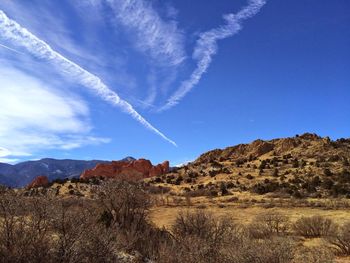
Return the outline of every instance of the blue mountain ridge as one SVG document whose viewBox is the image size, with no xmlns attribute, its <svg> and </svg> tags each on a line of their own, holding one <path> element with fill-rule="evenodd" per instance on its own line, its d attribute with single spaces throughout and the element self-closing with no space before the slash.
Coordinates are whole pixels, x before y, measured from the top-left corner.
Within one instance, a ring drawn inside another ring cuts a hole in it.
<svg viewBox="0 0 350 263">
<path fill-rule="evenodd" d="M 22 187 L 30 183 L 36 176 L 44 175 L 48 177 L 50 181 L 57 179 L 72 178 L 79 177 L 82 172 L 87 169 L 91 169 L 100 163 L 107 163 L 110 161 L 98 160 L 91 160 L 87 161 L 83 160 L 77 160 L 65 159 L 61 160 L 49 158 L 45 158 L 40 160 L 23 162 L 13 165 L 5 163 L 0 163 L 0 185 L 3 185 L 11 187 Z M 124 161 L 129 161 L 136 160 L 132 157 L 127 157 L 121 160 Z"/>
</svg>

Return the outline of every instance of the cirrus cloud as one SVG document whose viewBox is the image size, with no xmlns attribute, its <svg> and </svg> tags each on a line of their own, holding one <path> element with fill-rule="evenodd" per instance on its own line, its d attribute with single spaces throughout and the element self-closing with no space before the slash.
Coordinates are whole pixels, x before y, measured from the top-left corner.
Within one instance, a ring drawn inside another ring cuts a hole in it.
<svg viewBox="0 0 350 263">
<path fill-rule="evenodd" d="M 135 0 L 107 0 L 108 4 L 112 7 L 115 16 L 119 23 L 134 33 L 135 45 L 140 51 L 148 53 L 152 58 L 163 65 L 174 66 L 181 64 L 186 58 L 184 46 L 184 36 L 182 31 L 178 29 L 176 21 L 172 20 L 166 21 L 162 19 L 152 6 L 151 1 Z"/>
</svg>

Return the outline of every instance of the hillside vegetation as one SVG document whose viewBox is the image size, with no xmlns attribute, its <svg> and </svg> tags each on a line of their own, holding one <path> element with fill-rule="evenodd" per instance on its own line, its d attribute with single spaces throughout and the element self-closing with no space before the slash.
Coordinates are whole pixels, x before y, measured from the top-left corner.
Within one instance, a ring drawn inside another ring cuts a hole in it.
<svg viewBox="0 0 350 263">
<path fill-rule="evenodd" d="M 314 263 L 349 262 L 350 252 L 350 139 L 340 139 L 335 141 L 312 134 L 305 134 L 297 137 L 266 141 L 258 140 L 251 143 L 211 151 L 203 154 L 195 161 L 166 174 L 135 182 L 133 177 L 108 180 L 101 176 L 84 179 L 57 179 L 45 187 L 14 189 L 0 187 L 0 262 L 154 262 L 175 263 L 179 262 L 270 263 Z"/>
<path fill-rule="evenodd" d="M 214 150 L 201 155 L 197 160 L 182 167 L 169 174 L 149 180 L 149 184 L 170 187 L 174 191 L 183 195 L 196 196 L 223 196 L 232 194 L 236 192 L 247 192 L 262 195 L 269 194 L 274 196 L 302 198 L 307 197 L 317 198 L 340 197 L 350 198 L 350 139 L 340 139 L 332 142 L 329 138 L 322 138 L 314 134 L 305 134 L 291 138 L 277 139 L 267 141 L 257 140 L 249 144 L 243 144 L 221 150 L 221 149 Z"/>
</svg>

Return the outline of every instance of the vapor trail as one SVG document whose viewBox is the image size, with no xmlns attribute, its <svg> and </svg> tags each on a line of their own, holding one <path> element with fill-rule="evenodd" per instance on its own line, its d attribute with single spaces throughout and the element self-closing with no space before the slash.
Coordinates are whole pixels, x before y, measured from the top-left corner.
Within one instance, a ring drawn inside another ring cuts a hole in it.
<svg viewBox="0 0 350 263">
<path fill-rule="evenodd" d="M 71 78 L 80 84 L 93 91 L 103 99 L 115 106 L 117 106 L 123 111 L 131 115 L 131 116 L 145 127 L 175 146 L 177 146 L 175 142 L 171 140 L 153 126 L 146 120 L 126 101 L 120 98 L 118 94 L 110 89 L 107 85 L 104 84 L 100 78 L 84 69 L 78 65 L 52 49 L 47 43 L 40 39 L 6 15 L 1 9 L 0 12 L 0 36 L 1 36 L 19 46 L 26 49 L 29 53 L 36 57 L 50 62 L 57 67 L 58 71 L 63 75 Z"/>
<path fill-rule="evenodd" d="M 214 55 L 217 53 L 218 48 L 217 41 L 236 35 L 242 28 L 241 24 L 243 21 L 257 14 L 266 3 L 266 0 L 249 0 L 248 5 L 236 14 L 230 14 L 222 16 L 226 20 L 226 24 L 206 32 L 202 33 L 197 41 L 193 54 L 193 59 L 197 60 L 197 68 L 194 70 L 189 79 L 182 82 L 178 90 L 170 97 L 165 105 L 161 107 L 158 111 L 164 111 L 178 104 L 181 99 L 199 82 L 202 76 L 207 70 L 211 63 Z"/>
<path fill-rule="evenodd" d="M 6 49 L 19 54 L 23 55 L 24 54 L 14 49 L 0 43 L 0 46 Z"/>
</svg>

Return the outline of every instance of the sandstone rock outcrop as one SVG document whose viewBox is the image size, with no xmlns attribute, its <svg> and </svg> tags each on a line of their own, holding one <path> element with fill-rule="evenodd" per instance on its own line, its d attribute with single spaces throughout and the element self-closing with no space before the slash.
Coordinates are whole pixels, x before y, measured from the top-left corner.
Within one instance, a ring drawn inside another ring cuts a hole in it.
<svg viewBox="0 0 350 263">
<path fill-rule="evenodd" d="M 258 157 L 273 150 L 275 145 L 269 142 L 261 140 L 256 140 L 250 144 L 241 144 L 221 150 L 222 149 L 217 149 L 206 153 L 200 156 L 195 162 L 207 162 L 221 157 L 225 159 L 231 159 L 236 160 L 242 158 L 249 158 L 249 157 L 253 158 Z"/>
<path fill-rule="evenodd" d="M 249 144 L 241 144 L 223 149 L 216 149 L 203 154 L 194 162 L 199 163 L 203 163 L 210 162 L 214 160 L 226 160 L 235 161 L 247 159 L 258 158 L 266 154 L 271 153 L 279 155 L 290 154 L 304 156 L 312 156 L 315 152 L 319 152 L 320 155 L 324 154 L 329 151 L 333 151 L 331 138 L 327 137 L 323 138 L 313 133 L 306 133 L 294 137 L 275 139 L 267 141 L 261 140 L 256 140 Z M 346 142 L 346 138 L 341 141 Z"/>
<path fill-rule="evenodd" d="M 144 159 L 138 159 L 140 160 L 126 161 L 112 161 L 111 163 L 99 164 L 93 169 L 86 170 L 81 174 L 80 179 L 87 179 L 95 177 L 112 178 L 120 178 L 133 180 L 137 180 L 161 175 L 169 172 L 169 163 L 170 162 L 166 161 L 153 167 L 152 163 L 148 160 Z"/>
<path fill-rule="evenodd" d="M 49 184 L 49 180 L 47 176 L 38 176 L 26 187 L 30 189 L 30 188 L 47 187 Z"/>
</svg>

